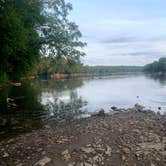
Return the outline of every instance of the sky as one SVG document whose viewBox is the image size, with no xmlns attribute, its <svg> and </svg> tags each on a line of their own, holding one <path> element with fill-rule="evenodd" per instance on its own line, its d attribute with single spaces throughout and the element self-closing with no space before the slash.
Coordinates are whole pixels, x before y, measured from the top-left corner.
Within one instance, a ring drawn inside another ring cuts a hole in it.
<svg viewBox="0 0 166 166">
<path fill-rule="evenodd" d="M 84 49 L 86 56 L 82 60 L 84 64 L 89 65 L 136 65 L 141 66 L 159 59 L 161 57 L 166 57 L 166 0 L 66 0 L 73 4 L 73 10 L 70 17 L 74 21 L 79 25 L 79 28 L 83 35 L 82 40 L 88 44 Z"/>
</svg>

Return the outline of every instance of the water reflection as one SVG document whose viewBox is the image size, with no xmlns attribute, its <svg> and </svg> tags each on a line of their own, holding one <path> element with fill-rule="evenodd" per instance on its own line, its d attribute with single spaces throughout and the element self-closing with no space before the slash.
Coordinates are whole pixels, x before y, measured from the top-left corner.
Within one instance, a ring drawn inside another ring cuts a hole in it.
<svg viewBox="0 0 166 166">
<path fill-rule="evenodd" d="M 159 82 L 161 85 L 166 85 L 166 76 L 164 75 L 150 74 L 146 74 L 146 77 Z"/>
<path fill-rule="evenodd" d="M 33 87 L 28 84 L 26 84 L 21 87 L 11 87 L 7 89 L 2 90 L 0 94 L 0 137 L 4 138 L 5 137 L 12 136 L 18 133 L 20 133 L 41 127 L 43 125 L 43 121 L 39 115 L 44 114 L 45 114 L 44 108 L 41 104 L 37 99 L 38 99 L 37 95 L 39 91 Z M 7 102 L 7 98 L 11 99 L 15 106 L 11 105 Z"/>
<path fill-rule="evenodd" d="M 46 109 L 50 111 L 50 119 L 53 120 L 54 123 L 65 121 L 70 121 L 74 119 L 79 117 L 85 113 L 87 112 L 81 108 L 87 105 L 87 102 L 85 101 L 80 97 L 78 95 L 76 92 L 71 91 L 69 94 L 70 95 L 65 97 L 67 98 L 62 98 L 62 99 L 57 97 L 56 99 L 55 97 L 53 102 L 48 101 L 46 105 Z"/>
<path fill-rule="evenodd" d="M 35 129 L 39 128 L 48 123 L 48 120 L 54 120 L 55 123 L 59 122 L 63 120 L 67 120 L 68 121 L 85 113 L 81 109 L 86 103 L 77 93 L 72 90 L 82 85 L 82 80 L 76 80 L 70 79 L 72 80 L 64 80 L 52 81 L 54 80 L 45 81 L 37 80 L 27 83 L 20 87 L 11 87 L 4 89 L 0 91 L 0 139 L 18 134 Z M 6 102 L 9 97 L 16 106 L 8 105 L 10 104 Z"/>
</svg>

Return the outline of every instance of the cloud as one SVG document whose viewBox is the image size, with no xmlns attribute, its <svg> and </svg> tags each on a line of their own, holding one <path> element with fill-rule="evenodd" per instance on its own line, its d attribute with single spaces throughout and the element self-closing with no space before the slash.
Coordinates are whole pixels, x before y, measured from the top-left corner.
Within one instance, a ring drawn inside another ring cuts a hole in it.
<svg viewBox="0 0 166 166">
<path fill-rule="evenodd" d="M 132 42 L 136 40 L 136 38 L 132 37 L 118 36 L 114 37 L 112 37 L 102 40 L 101 43 L 108 43 L 106 44 L 115 43 L 127 43 Z"/>
<path fill-rule="evenodd" d="M 153 57 L 155 56 L 156 57 L 166 56 L 166 52 L 154 52 L 148 51 L 150 52 L 134 52 L 129 54 L 132 56 L 141 56 L 141 55 Z"/>
<path fill-rule="evenodd" d="M 137 65 L 141 66 L 151 62 L 160 58 L 161 57 L 166 57 L 166 41 L 154 40 L 139 40 L 135 39 L 137 40 L 133 40 L 133 42 L 127 40 L 124 42 L 103 43 L 99 42 L 90 42 L 88 46 L 85 50 L 87 54 L 83 61 L 85 64 L 92 65 Z"/>
<path fill-rule="evenodd" d="M 80 22 L 80 28 L 83 33 L 85 41 L 87 41 L 88 47 L 84 49 L 87 55 L 83 60 L 84 63 L 90 65 L 139 65 L 141 66 L 154 61 L 162 57 L 166 57 L 166 18 L 159 18 L 155 19 L 147 19 L 149 20 L 144 19 L 140 20 L 123 19 L 101 19 L 95 20 L 91 22 Z"/>
<path fill-rule="evenodd" d="M 108 38 L 115 38 L 117 34 L 117 37 L 121 38 L 121 37 L 129 39 L 136 36 L 138 38 L 155 38 L 165 36 L 166 32 L 166 18 L 157 18 L 159 19 L 144 20 L 140 20 L 120 19 L 110 19 L 94 20 L 91 22 L 85 21 L 87 22 L 78 22 L 79 25 L 81 30 L 86 37 L 86 38 L 89 37 L 89 39 L 100 39 L 104 40 Z"/>
</svg>

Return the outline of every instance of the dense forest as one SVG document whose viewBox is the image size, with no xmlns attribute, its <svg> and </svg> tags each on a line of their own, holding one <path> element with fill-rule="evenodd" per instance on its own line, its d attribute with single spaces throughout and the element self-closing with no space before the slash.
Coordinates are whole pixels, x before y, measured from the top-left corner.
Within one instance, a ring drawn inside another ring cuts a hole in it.
<svg viewBox="0 0 166 166">
<path fill-rule="evenodd" d="M 80 63 L 80 57 L 84 55 L 84 53 L 80 51 L 80 47 L 86 46 L 84 45 L 86 44 L 80 41 L 81 35 L 77 25 L 68 18 L 69 14 L 72 9 L 72 5 L 70 3 L 66 3 L 65 0 L 0 0 L 0 56 L 1 60 L 0 65 L 0 81 L 5 81 L 9 80 L 18 79 L 23 76 L 30 75 L 34 72 L 38 72 L 38 65 L 46 62 L 45 57 L 49 58 L 48 62 L 50 63 L 55 62 L 58 58 L 58 64 L 61 58 L 63 59 L 63 63 L 70 64 Z"/>
<path fill-rule="evenodd" d="M 162 57 L 164 58 L 160 58 L 158 61 L 154 61 L 153 63 L 148 64 L 144 66 L 144 71 L 150 73 L 158 73 L 165 74 L 166 72 L 166 58 Z"/>
</svg>

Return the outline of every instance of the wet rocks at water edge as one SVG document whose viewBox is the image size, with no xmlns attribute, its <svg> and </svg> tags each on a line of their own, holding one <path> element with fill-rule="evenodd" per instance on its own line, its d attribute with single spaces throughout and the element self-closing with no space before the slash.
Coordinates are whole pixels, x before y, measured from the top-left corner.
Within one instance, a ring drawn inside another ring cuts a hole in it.
<svg viewBox="0 0 166 166">
<path fill-rule="evenodd" d="M 96 117 L 98 116 L 99 117 L 105 117 L 106 115 L 105 110 L 103 109 L 100 110 L 96 113 L 90 115 L 93 117 L 97 116 Z"/>
<path fill-rule="evenodd" d="M 145 107 L 137 103 L 136 102 L 135 106 L 134 106 L 137 111 L 143 111 Z"/>
<path fill-rule="evenodd" d="M 98 113 L 97 115 L 101 117 L 103 117 L 107 114 L 105 114 L 105 110 L 103 109 L 101 109 Z"/>
<path fill-rule="evenodd" d="M 114 111 L 116 111 L 118 108 L 114 106 L 113 106 L 110 108 Z"/>
</svg>

